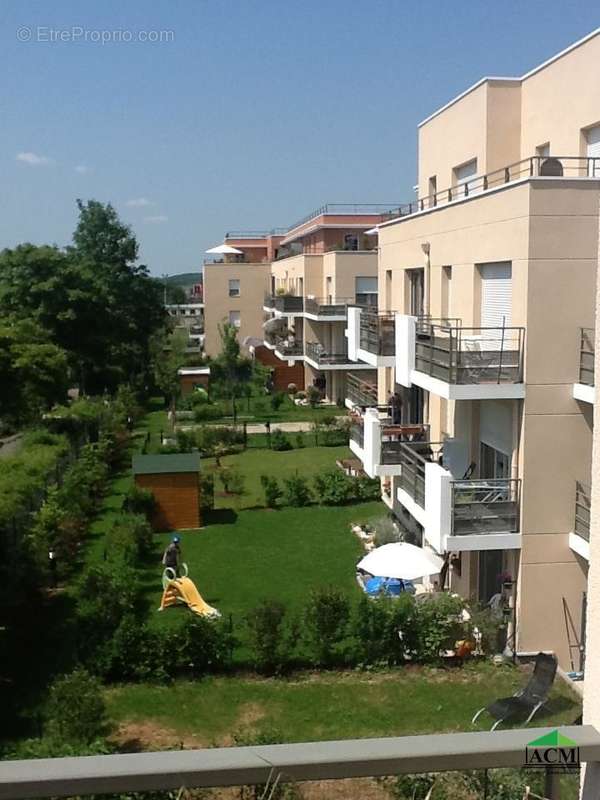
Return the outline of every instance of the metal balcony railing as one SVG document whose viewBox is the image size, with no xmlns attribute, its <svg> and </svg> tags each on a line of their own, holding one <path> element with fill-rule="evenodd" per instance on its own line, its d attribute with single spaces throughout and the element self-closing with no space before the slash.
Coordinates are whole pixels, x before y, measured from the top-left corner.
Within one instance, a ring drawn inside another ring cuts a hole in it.
<svg viewBox="0 0 600 800">
<path fill-rule="evenodd" d="M 283 235 L 287 232 L 287 228 L 275 228 L 268 230 L 236 230 L 228 231 L 225 235 L 225 239 L 259 239 L 274 235 Z"/>
<path fill-rule="evenodd" d="M 354 298 L 322 298 L 311 298 L 305 298 L 304 306 L 305 312 L 317 316 L 327 317 L 328 316 L 345 316 L 347 312 L 347 305 L 354 303 Z"/>
<path fill-rule="evenodd" d="M 306 356 L 320 365 L 340 365 L 347 364 L 350 366 L 354 363 L 350 361 L 347 351 L 335 352 L 330 352 L 321 344 L 317 342 L 306 342 L 305 349 Z"/>
<path fill-rule="evenodd" d="M 474 177 L 464 182 L 438 191 L 392 210 L 393 218 L 407 216 L 479 194 L 506 184 L 533 177 L 585 177 L 600 178 L 600 157 L 560 156 L 532 156 L 486 174 Z"/>
<path fill-rule="evenodd" d="M 399 479 L 399 485 L 420 507 L 425 508 L 425 472 L 426 464 L 437 461 L 442 447 L 442 443 L 421 440 L 412 442 L 400 441 L 383 441 L 381 446 L 383 463 L 401 464 L 401 471 Z M 383 460 L 388 452 L 388 460 Z"/>
<path fill-rule="evenodd" d="M 575 508 L 574 527 L 574 532 L 587 541 L 589 541 L 590 535 L 591 494 L 591 487 L 587 484 L 580 482 L 576 482 Z"/>
<path fill-rule="evenodd" d="M 303 345 L 302 341 L 293 340 L 289 337 L 282 336 L 277 334 L 269 333 L 265 333 L 265 342 L 273 348 L 275 349 L 276 353 L 285 356 L 299 356 L 303 355 Z"/>
<path fill-rule="evenodd" d="M 595 332 L 593 328 L 581 328 L 580 349 L 579 383 L 592 386 L 595 386 Z"/>
<path fill-rule="evenodd" d="M 490 327 L 470 328 L 446 326 L 431 322 L 419 321 L 417 325 L 415 364 L 417 370 L 450 384 L 481 384 L 520 383 L 523 379 L 523 354 L 525 329 L 521 327 Z"/>
<path fill-rule="evenodd" d="M 377 384 L 362 380 L 351 373 L 347 375 L 346 384 L 346 395 L 349 400 L 356 405 L 364 408 L 377 406 L 378 395 Z"/>
<path fill-rule="evenodd" d="M 413 776 L 446 772 L 481 771 L 482 784 L 487 787 L 488 770 L 500 768 L 520 770 L 523 766 L 527 747 L 531 742 L 557 732 L 553 726 L 495 731 L 311 742 L 288 744 L 184 750 L 47 759 L 7 760 L 0 764 L 0 797 L 17 800 L 59 797 L 105 796 L 136 793 L 254 785 L 257 789 L 255 796 L 275 796 L 275 789 L 286 783 L 400 775 Z M 559 733 L 577 743 L 579 760 L 588 764 L 583 791 L 583 799 L 598 797 L 598 762 L 600 758 L 600 733 L 591 725 L 561 726 Z M 552 765 L 536 770 L 543 785 L 539 790 L 547 800 L 558 800 L 562 783 L 572 778 L 562 778 L 553 759 L 542 759 Z M 521 773 L 523 786 L 513 797 L 531 796 L 524 787 L 532 782 L 531 772 Z M 572 797 L 577 796 L 577 774 L 574 770 L 573 776 Z M 258 784 L 268 787 L 258 792 Z"/>
<path fill-rule="evenodd" d="M 395 318 L 394 314 L 379 314 L 370 310 L 363 309 L 360 315 L 360 348 L 379 356 L 393 356 L 395 353 Z"/>
<path fill-rule="evenodd" d="M 277 295 L 266 294 L 264 300 L 264 307 L 284 313 L 293 313 L 295 312 L 302 313 L 304 306 L 303 297 L 289 294 Z"/>
<path fill-rule="evenodd" d="M 452 536 L 477 535 L 497 533 L 518 533 L 519 526 L 520 479 L 486 479 L 477 479 L 452 481 Z"/>
<path fill-rule="evenodd" d="M 370 310 L 377 311 L 378 303 L 378 292 L 357 292 L 355 295 L 355 305 L 366 308 Z"/>
<path fill-rule="evenodd" d="M 332 203 L 326 204 L 316 209 L 291 225 L 287 232 L 291 231 L 317 217 L 329 214 L 345 216 L 346 215 L 379 215 L 390 216 L 391 210 L 398 207 L 397 203 L 392 202 L 381 204 L 362 204 Z"/>
<path fill-rule="evenodd" d="M 350 428 L 350 439 L 359 445 L 361 449 L 364 447 L 364 430 L 363 426 L 359 421 L 354 421 Z"/>
</svg>

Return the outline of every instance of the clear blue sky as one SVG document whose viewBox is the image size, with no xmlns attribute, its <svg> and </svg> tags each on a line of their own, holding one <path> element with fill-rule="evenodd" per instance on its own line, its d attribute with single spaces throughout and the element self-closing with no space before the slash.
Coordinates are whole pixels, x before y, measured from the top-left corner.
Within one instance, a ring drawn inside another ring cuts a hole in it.
<svg viewBox="0 0 600 800">
<path fill-rule="evenodd" d="M 600 25 L 600 11 L 590 0 L 528 2 L 476 0 L 472 2 L 296 0 L 103 0 L 99 2 L 76 0 L 2 0 L 0 5 L 2 68 L 0 75 L 0 248 L 24 241 L 68 243 L 76 220 L 75 197 L 111 201 L 140 238 L 142 259 L 155 274 L 189 271 L 201 265 L 204 249 L 219 242 L 226 229 L 284 226 L 324 202 L 384 202 L 410 199 L 416 171 L 416 123 L 484 75 L 520 75 Z M 173 31 L 173 42 L 90 42 L 99 30 Z M 77 41 L 50 42 L 48 28 L 71 32 L 74 25 Z"/>
</svg>

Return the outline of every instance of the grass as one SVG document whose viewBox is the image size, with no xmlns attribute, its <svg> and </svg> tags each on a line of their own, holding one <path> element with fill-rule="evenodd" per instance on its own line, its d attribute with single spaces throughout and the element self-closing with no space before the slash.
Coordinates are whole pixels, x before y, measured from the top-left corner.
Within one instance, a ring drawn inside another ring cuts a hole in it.
<svg viewBox="0 0 600 800">
<path fill-rule="evenodd" d="M 288 394 L 283 394 L 283 402 L 277 410 L 271 406 L 271 397 L 266 395 L 254 396 L 247 399 L 240 399 L 236 400 L 237 416 L 237 422 L 241 423 L 245 421 L 249 423 L 255 422 L 262 423 L 266 421 L 275 422 L 286 422 L 297 421 L 312 422 L 327 416 L 338 416 L 347 414 L 347 408 L 334 405 L 320 405 L 314 408 L 307 406 L 299 406 L 294 403 Z M 233 423 L 233 416 L 231 410 L 231 400 L 219 400 L 215 401 L 223 410 L 222 416 L 214 419 L 208 420 L 208 424 L 213 423 Z"/>
<path fill-rule="evenodd" d="M 238 677 L 208 678 L 199 683 L 178 682 L 168 687 L 137 685 L 117 687 L 107 692 L 110 717 L 116 722 L 146 722 L 170 730 L 180 738 L 193 737 L 195 744 L 212 745 L 231 744 L 233 736 L 263 735 L 286 742 L 468 731 L 474 729 L 470 720 L 476 710 L 498 697 L 511 694 L 527 680 L 523 670 L 508 666 L 498 667 L 486 662 L 469 664 L 461 669 L 414 667 L 374 673 L 313 673 L 286 679 L 257 679 Z M 562 681 L 557 680 L 546 710 L 535 718 L 533 726 L 567 724 L 580 714 L 580 701 Z M 486 717 L 475 729 L 488 730 L 492 722 Z"/>
<path fill-rule="evenodd" d="M 349 594 L 358 593 L 354 568 L 362 552 L 360 544 L 348 528 L 352 521 L 366 521 L 381 512 L 381 503 L 367 503 L 343 508 L 310 507 L 303 509 L 284 509 L 276 511 L 217 511 L 206 529 L 181 533 L 183 558 L 188 565 L 190 576 L 207 602 L 216 607 L 225 615 L 232 614 L 239 620 L 263 598 L 276 598 L 294 608 L 302 606 L 311 588 L 333 584 Z M 161 569 L 158 564 L 147 568 L 145 575 L 150 608 L 158 608 L 161 595 L 160 575 Z M 171 620 L 189 613 L 181 606 L 152 617 L 159 624 L 171 624 Z M 169 535 L 156 536 L 163 548 L 167 545 Z"/>
<path fill-rule="evenodd" d="M 279 452 L 266 449 L 251 449 L 224 457 L 220 459 L 222 465 L 239 471 L 244 477 L 244 493 L 240 495 L 224 495 L 221 481 L 217 478 L 215 482 L 215 508 L 231 508 L 238 510 L 264 506 L 264 495 L 260 482 L 260 475 L 265 474 L 281 479 L 300 473 L 311 482 L 313 477 L 322 470 L 335 467 L 336 459 L 348 458 L 353 455 L 347 446 L 340 447 L 308 447 Z M 202 470 L 215 471 L 215 459 L 202 459 Z"/>
</svg>

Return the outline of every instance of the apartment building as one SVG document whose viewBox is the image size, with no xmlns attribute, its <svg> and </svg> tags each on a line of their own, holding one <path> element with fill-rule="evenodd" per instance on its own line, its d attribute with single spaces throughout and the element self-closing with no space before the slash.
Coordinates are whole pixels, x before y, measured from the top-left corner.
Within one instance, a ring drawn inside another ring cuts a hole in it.
<svg viewBox="0 0 600 800">
<path fill-rule="evenodd" d="M 219 327 L 224 321 L 234 325 L 239 329 L 239 341 L 247 349 L 262 340 L 263 299 L 270 285 L 271 263 L 277 255 L 281 238 L 280 232 L 275 231 L 233 231 L 226 234 L 224 243 L 208 250 L 209 259 L 205 260 L 203 270 L 204 298 L 205 352 L 214 358 L 221 350 Z"/>
<path fill-rule="evenodd" d="M 378 315 L 351 308 L 347 330 L 350 356 L 377 365 L 377 384 L 352 383 L 347 400 L 356 419 L 351 445 L 369 474 L 382 477 L 383 499 L 411 534 L 447 559 L 441 579 L 450 589 L 485 602 L 502 591 L 510 597 L 515 622 L 511 646 L 520 653 L 555 650 L 564 668 L 579 669 L 589 553 L 589 501 L 594 393 L 593 348 L 594 305 L 598 257 L 600 182 L 600 82 L 588 79 L 600 61 L 600 30 L 520 78 L 484 78 L 419 124 L 418 198 L 378 225 Z"/>
<path fill-rule="evenodd" d="M 300 389 L 315 385 L 327 401 L 345 401 L 347 374 L 365 373 L 373 384 L 377 373 L 367 361 L 356 363 L 349 358 L 345 333 L 348 308 L 354 304 L 373 308 L 377 307 L 377 243 L 375 226 L 387 218 L 394 203 L 365 205 L 347 204 L 326 204 L 287 228 L 268 232 L 233 231 L 227 234 L 223 244 L 211 250 L 219 260 L 205 263 L 205 349 L 212 356 L 219 350 L 218 324 L 225 319 L 239 326 L 241 344 L 245 343 L 263 364 L 271 369 L 276 388 L 284 390 L 292 382 Z"/>
</svg>

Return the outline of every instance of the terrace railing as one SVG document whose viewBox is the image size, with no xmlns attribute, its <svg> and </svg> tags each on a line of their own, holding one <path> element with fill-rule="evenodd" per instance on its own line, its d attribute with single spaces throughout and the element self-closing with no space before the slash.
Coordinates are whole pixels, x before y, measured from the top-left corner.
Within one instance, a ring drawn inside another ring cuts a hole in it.
<svg viewBox="0 0 600 800">
<path fill-rule="evenodd" d="M 480 176 L 476 176 L 464 182 L 435 192 L 394 209 L 392 213 L 393 218 L 407 216 L 479 194 L 485 191 L 520 180 L 533 177 L 590 177 L 600 179 L 600 157 L 560 156 L 532 156 Z"/>
<path fill-rule="evenodd" d="M 259 239 L 274 235 L 283 235 L 287 232 L 287 228 L 283 228 L 275 228 L 268 230 L 236 230 L 228 231 L 225 235 L 225 239 Z"/>
<path fill-rule="evenodd" d="M 556 728 L 546 727 L 484 732 L 458 733 L 252 746 L 77 757 L 4 761 L 0 765 L 0 797 L 18 800 L 68 796 L 111 795 L 189 789 L 255 785 L 254 796 L 273 797 L 277 787 L 288 782 L 319 781 L 397 775 L 415 776 L 415 793 L 418 787 L 417 775 L 480 770 L 483 784 L 487 786 L 487 771 L 499 768 L 521 770 L 529 742 L 554 734 Z M 561 726 L 560 734 L 577 742 L 579 761 L 588 764 L 582 791 L 583 800 L 597 799 L 599 788 L 600 734 L 592 725 Z M 538 792 L 530 795 L 524 787 L 532 782 L 531 772 L 522 774 L 522 786 L 512 797 L 542 795 L 549 800 L 558 800 L 561 786 L 566 781 L 554 764 L 536 769 Z M 568 796 L 577 796 L 577 775 L 574 771 L 572 790 Z"/>
<path fill-rule="evenodd" d="M 452 536 L 477 535 L 499 533 L 518 533 L 519 526 L 520 479 L 481 479 L 459 480 L 452 482 Z"/>
<path fill-rule="evenodd" d="M 294 223 L 289 227 L 288 232 L 304 224 L 317 217 L 325 215 L 338 215 L 342 216 L 347 215 L 382 215 L 386 216 L 391 214 L 391 210 L 398 207 L 397 203 L 392 202 L 387 204 L 360 204 L 332 203 L 326 204 L 316 209 Z"/>
<path fill-rule="evenodd" d="M 337 298 L 334 300 L 331 298 L 311 298 L 305 298 L 304 305 L 305 312 L 317 316 L 346 316 L 348 305 L 354 303 L 354 298 Z"/>
<path fill-rule="evenodd" d="M 374 383 L 362 380 L 350 373 L 347 377 L 346 384 L 346 395 L 349 400 L 356 405 L 363 407 L 376 407 L 378 399 L 377 383 Z"/>
<path fill-rule="evenodd" d="M 521 327 L 486 327 L 474 328 L 454 327 L 428 322 L 419 322 L 417 326 L 415 365 L 417 370 L 450 384 L 481 384 L 520 383 L 523 379 L 523 353 L 525 329 Z"/>
<path fill-rule="evenodd" d="M 574 532 L 587 541 L 589 541 L 590 535 L 591 492 L 591 487 L 587 484 L 580 482 L 576 482 L 575 508 L 574 527 Z"/>
<path fill-rule="evenodd" d="M 335 352 L 330 352 L 321 344 L 317 342 L 306 342 L 305 349 L 306 356 L 320 365 L 334 365 L 351 364 L 347 351 Z"/>
<path fill-rule="evenodd" d="M 420 507 L 425 508 L 425 474 L 426 464 L 436 461 L 443 445 L 440 443 L 425 441 L 410 442 L 400 441 L 386 442 L 382 441 L 382 459 L 383 463 L 401 464 L 401 471 L 399 479 L 399 485 Z M 390 460 L 384 461 L 384 453 L 389 453 L 388 457 Z"/>
<path fill-rule="evenodd" d="M 393 356 L 395 352 L 395 318 L 394 314 L 379 314 L 370 310 L 363 309 L 360 315 L 360 348 L 379 356 Z"/>
<path fill-rule="evenodd" d="M 362 424 L 358 421 L 354 421 L 350 428 L 350 439 L 359 445 L 361 449 L 364 447 L 364 429 Z"/>
<path fill-rule="evenodd" d="M 282 313 L 302 313 L 304 306 L 304 301 L 302 296 L 291 295 L 276 295 L 266 294 L 264 300 L 264 306 L 267 308 L 273 309 Z"/>
<path fill-rule="evenodd" d="M 579 383 L 592 386 L 595 386 L 595 332 L 593 328 L 581 328 L 580 349 Z"/>
</svg>

